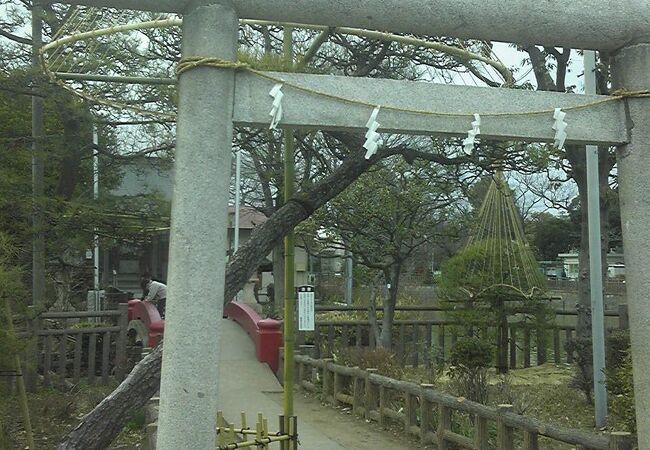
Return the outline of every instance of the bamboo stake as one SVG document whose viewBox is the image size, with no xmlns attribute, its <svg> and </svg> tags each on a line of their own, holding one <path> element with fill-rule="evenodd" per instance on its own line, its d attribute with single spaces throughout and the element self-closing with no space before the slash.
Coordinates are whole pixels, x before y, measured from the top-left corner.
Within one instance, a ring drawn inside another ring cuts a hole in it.
<svg viewBox="0 0 650 450">
<path fill-rule="evenodd" d="M 29 449 L 36 450 L 33 434 L 25 385 L 19 354 L 17 352 L 14 356 L 14 362 L 19 394 L 19 401 L 24 423 L 28 445 Z M 8 334 L 12 339 L 14 336 L 14 330 L 11 306 L 8 299 L 5 298 L 5 307 L 7 319 L 7 330 Z"/>
</svg>

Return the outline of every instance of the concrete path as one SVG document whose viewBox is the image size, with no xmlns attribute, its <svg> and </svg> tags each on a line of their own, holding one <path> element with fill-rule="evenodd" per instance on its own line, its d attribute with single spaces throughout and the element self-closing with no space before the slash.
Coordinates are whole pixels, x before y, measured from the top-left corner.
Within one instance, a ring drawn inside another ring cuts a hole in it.
<svg viewBox="0 0 650 450">
<path fill-rule="evenodd" d="M 238 424 L 241 411 L 245 411 L 250 425 L 254 422 L 258 412 L 263 413 L 269 420 L 269 430 L 276 430 L 278 417 L 282 412 L 282 387 L 268 366 L 257 361 L 253 342 L 238 324 L 225 319 L 222 325 L 220 368 L 219 404 L 224 413 L 225 418 Z M 298 426 L 301 448 L 310 450 L 373 449 L 389 449 L 402 450 L 418 448 L 403 437 L 393 435 L 348 414 L 320 405 L 318 401 L 296 392 L 294 408 L 298 418 Z"/>
</svg>

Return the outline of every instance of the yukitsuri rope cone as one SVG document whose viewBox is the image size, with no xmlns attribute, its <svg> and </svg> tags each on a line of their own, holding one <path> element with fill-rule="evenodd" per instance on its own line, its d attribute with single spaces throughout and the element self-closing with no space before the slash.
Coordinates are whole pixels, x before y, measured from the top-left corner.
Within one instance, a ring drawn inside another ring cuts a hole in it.
<svg viewBox="0 0 650 450">
<path fill-rule="evenodd" d="M 544 278 L 538 267 L 536 260 L 524 236 L 522 221 L 507 183 L 499 169 L 493 178 L 478 215 L 476 228 L 462 251 L 448 262 L 443 269 L 440 290 L 440 298 L 452 306 L 450 314 L 456 317 L 462 324 L 459 331 L 463 336 L 478 338 L 484 341 L 494 339 L 497 351 L 496 366 L 500 374 L 508 371 L 508 347 L 515 337 L 517 327 L 525 329 L 527 334 L 535 328 L 538 346 L 538 362 L 545 362 L 545 329 L 550 318 Z M 489 337 L 496 329 L 496 336 Z"/>
</svg>

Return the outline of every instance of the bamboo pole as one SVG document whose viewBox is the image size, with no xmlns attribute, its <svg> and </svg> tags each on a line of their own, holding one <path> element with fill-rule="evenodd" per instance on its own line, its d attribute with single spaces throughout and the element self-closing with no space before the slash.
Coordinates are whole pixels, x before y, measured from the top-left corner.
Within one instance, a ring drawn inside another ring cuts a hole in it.
<svg viewBox="0 0 650 450">
<path fill-rule="evenodd" d="M 21 363 L 18 353 L 14 353 L 14 368 L 16 372 L 17 383 L 18 387 L 19 401 L 27 438 L 28 448 L 32 450 L 36 448 L 35 446 L 26 392 L 24 379 L 21 367 Z M 14 331 L 11 306 L 8 299 L 5 298 L 5 308 L 7 319 L 7 331 L 10 338 L 14 337 Z"/>
<path fill-rule="evenodd" d="M 284 245 L 285 255 L 284 288 L 285 297 L 284 302 L 284 403 L 285 429 L 289 429 L 289 418 L 294 415 L 293 403 L 294 365 L 295 306 L 294 257 L 294 248 L 295 238 L 293 230 L 285 236 Z M 284 199 L 285 203 L 293 196 L 295 172 L 294 161 L 294 143 L 292 129 L 287 129 L 284 133 Z M 293 49 L 292 28 L 287 27 L 284 31 L 283 48 L 285 61 L 289 67 L 293 61 Z M 284 442 L 281 447 L 285 450 L 289 448 Z"/>
</svg>

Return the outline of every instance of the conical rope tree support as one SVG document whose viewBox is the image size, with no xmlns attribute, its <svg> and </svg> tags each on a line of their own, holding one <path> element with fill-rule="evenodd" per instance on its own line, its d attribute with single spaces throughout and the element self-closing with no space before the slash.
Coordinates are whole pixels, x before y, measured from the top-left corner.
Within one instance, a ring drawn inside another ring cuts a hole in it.
<svg viewBox="0 0 650 450">
<path fill-rule="evenodd" d="M 497 169 L 478 213 L 475 228 L 462 252 L 448 262 L 443 273 L 441 292 L 446 301 L 453 303 L 460 316 L 467 325 L 463 331 L 468 336 L 484 337 L 488 327 L 496 324 L 496 368 L 500 374 L 508 371 L 509 330 L 513 321 L 528 326 L 533 325 L 537 332 L 539 362 L 545 362 L 545 324 L 548 318 L 546 305 L 547 301 L 545 281 L 532 251 L 525 238 L 522 219 L 502 171 Z"/>
</svg>

